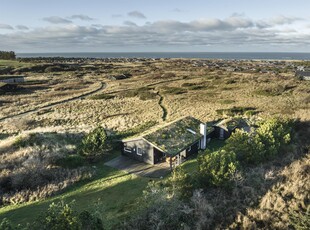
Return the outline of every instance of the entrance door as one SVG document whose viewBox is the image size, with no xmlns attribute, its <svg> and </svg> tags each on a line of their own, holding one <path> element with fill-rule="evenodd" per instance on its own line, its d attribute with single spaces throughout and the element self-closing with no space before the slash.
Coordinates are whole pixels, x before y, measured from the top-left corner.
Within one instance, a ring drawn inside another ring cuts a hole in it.
<svg viewBox="0 0 310 230">
<path fill-rule="evenodd" d="M 221 128 L 220 131 L 220 137 L 218 138 L 223 139 L 224 139 L 224 129 Z"/>
</svg>

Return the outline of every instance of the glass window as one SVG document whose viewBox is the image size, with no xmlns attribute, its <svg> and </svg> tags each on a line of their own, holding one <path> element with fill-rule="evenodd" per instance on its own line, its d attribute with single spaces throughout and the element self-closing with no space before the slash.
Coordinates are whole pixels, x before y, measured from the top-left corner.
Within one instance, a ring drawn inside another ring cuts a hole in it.
<svg viewBox="0 0 310 230">
<path fill-rule="evenodd" d="M 132 150 L 132 149 L 128 147 L 124 147 L 124 151 L 126 152 L 130 152 L 131 154 Z"/>
<path fill-rule="evenodd" d="M 143 153 L 141 148 L 138 148 L 137 146 L 137 155 L 142 156 L 142 152 Z"/>
</svg>

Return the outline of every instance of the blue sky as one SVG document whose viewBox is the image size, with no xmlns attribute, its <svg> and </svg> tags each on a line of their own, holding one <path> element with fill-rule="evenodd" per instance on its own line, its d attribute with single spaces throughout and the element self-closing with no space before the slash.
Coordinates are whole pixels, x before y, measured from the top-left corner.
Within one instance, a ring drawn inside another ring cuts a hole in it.
<svg viewBox="0 0 310 230">
<path fill-rule="evenodd" d="M 139 0 L 52 0 L 1 0 L 0 17 L 0 50 L 14 50 L 18 52 L 104 52 L 185 51 L 256 52 L 310 52 L 310 14 L 306 11 L 310 9 L 310 0 L 210 0 L 194 0 L 190 1 L 174 0 L 159 0 L 155 1 Z"/>
</svg>

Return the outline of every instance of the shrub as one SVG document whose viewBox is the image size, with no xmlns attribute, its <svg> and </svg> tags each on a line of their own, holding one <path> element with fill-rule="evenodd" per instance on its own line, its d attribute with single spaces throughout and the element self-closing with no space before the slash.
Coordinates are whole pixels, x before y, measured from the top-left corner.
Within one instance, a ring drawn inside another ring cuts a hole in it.
<svg viewBox="0 0 310 230">
<path fill-rule="evenodd" d="M 176 167 L 178 168 L 175 168 L 172 174 L 168 181 L 168 185 L 170 185 L 172 189 L 173 193 L 178 195 L 182 198 L 188 198 L 192 196 L 193 188 L 193 187 L 190 175 L 184 171 L 184 169 L 180 167 Z"/>
<path fill-rule="evenodd" d="M 256 131 L 257 138 L 258 138 L 260 142 L 264 145 L 265 153 L 265 158 L 269 158 L 277 154 L 282 147 L 288 144 L 291 140 L 291 134 L 293 125 L 293 121 L 292 120 L 277 118 L 272 118 L 262 123 L 258 129 Z"/>
<path fill-rule="evenodd" d="M 102 220 L 96 217 L 87 211 L 83 211 L 79 214 L 73 210 L 73 203 L 67 204 L 63 202 L 53 203 L 49 207 L 47 211 L 37 219 L 34 225 L 34 229 L 59 230 L 103 230 L 103 225 Z"/>
<path fill-rule="evenodd" d="M 220 150 L 211 153 L 207 151 L 205 155 L 198 157 L 199 171 L 199 176 L 203 185 L 224 186 L 229 186 L 230 184 L 229 182 L 237 170 L 239 166 L 235 153 L 232 151 Z"/>
<path fill-rule="evenodd" d="M 79 224 L 78 220 L 77 213 L 73 211 L 72 207 L 72 204 L 66 204 L 62 202 L 57 202 L 59 203 L 52 203 L 44 214 L 37 219 L 36 224 L 36 228 L 38 229 L 55 230 L 63 230 L 61 229 L 75 230 L 79 228 Z"/>
<path fill-rule="evenodd" d="M 12 230 L 14 229 L 11 222 L 6 218 L 4 218 L 0 223 L 0 230 Z"/>
<path fill-rule="evenodd" d="M 101 156 L 104 152 L 107 146 L 106 144 L 106 140 L 107 138 L 106 133 L 103 127 L 97 127 L 83 138 L 81 144 L 79 148 L 79 153 L 89 158 L 95 158 Z"/>
<path fill-rule="evenodd" d="M 278 154 L 281 149 L 289 143 L 291 139 L 291 135 L 293 124 L 291 120 L 276 118 L 266 120 L 266 121 L 260 124 L 255 133 L 250 134 L 242 131 L 237 131 L 231 135 L 231 136 L 226 142 L 226 146 L 223 148 L 227 151 L 232 151 L 236 153 L 237 158 L 241 163 L 250 164 L 255 164 L 263 162 L 269 159 Z"/>
<path fill-rule="evenodd" d="M 114 95 L 106 94 L 96 94 L 98 95 L 94 95 L 89 98 L 92 100 L 101 100 L 105 99 L 106 100 L 115 98 L 115 97 Z"/>
<path fill-rule="evenodd" d="M 237 160 L 241 162 L 241 163 L 250 164 L 256 164 L 263 161 L 264 159 L 264 145 L 258 140 L 257 136 L 251 136 L 247 133 L 242 131 L 237 130 L 236 132 L 231 135 L 229 139 L 227 139 L 226 144 L 227 145 L 223 148 L 227 151 L 232 151 L 236 154 Z"/>
</svg>

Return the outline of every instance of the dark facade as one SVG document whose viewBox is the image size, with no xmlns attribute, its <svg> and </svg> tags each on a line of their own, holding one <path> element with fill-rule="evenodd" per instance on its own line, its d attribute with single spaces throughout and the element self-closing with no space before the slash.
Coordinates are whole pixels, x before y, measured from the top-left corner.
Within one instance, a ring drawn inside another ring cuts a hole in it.
<svg viewBox="0 0 310 230">
<path fill-rule="evenodd" d="M 214 128 L 215 128 L 213 137 L 218 139 L 222 139 L 221 140 L 229 138 L 233 131 L 232 129 L 231 131 L 219 126 L 214 126 Z"/>
<path fill-rule="evenodd" d="M 122 144 L 122 154 L 134 159 L 140 161 L 150 164 L 156 164 L 165 161 L 167 157 L 167 154 L 162 151 L 146 141 L 147 140 L 141 139 L 134 139 L 136 140 L 123 141 Z M 177 157 L 181 157 L 183 160 L 187 158 L 192 155 L 197 154 L 200 148 L 200 141 L 197 141 L 190 146 L 175 155 Z"/>
<path fill-rule="evenodd" d="M 149 164 L 155 164 L 154 157 L 154 147 L 146 141 L 143 139 L 138 139 L 136 140 L 131 140 L 124 142 L 122 142 L 122 154 L 134 159 L 145 162 Z M 156 161 L 158 158 L 159 157 L 156 157 Z"/>
</svg>

